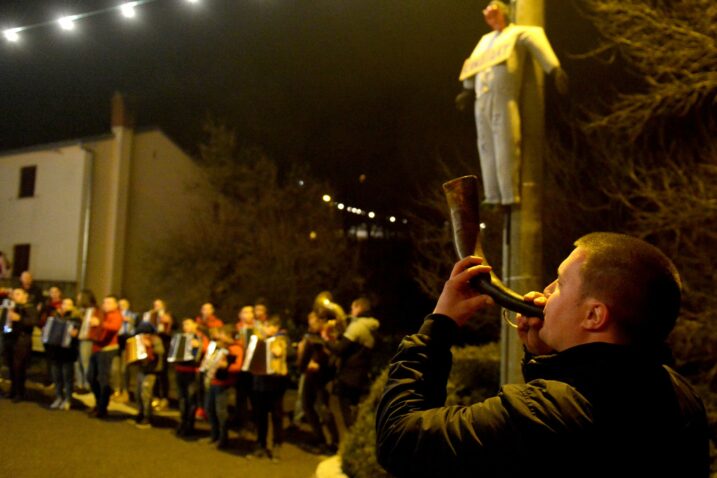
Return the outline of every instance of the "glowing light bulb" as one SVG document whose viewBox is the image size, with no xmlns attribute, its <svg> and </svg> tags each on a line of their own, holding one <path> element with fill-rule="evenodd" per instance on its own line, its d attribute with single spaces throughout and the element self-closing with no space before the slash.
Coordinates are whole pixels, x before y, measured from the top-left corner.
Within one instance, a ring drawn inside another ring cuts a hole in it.
<svg viewBox="0 0 717 478">
<path fill-rule="evenodd" d="M 395 223 L 396 222 L 396 218 L 395 216 L 391 216 L 390 215 L 389 220 L 391 223 Z"/>
<path fill-rule="evenodd" d="M 137 2 L 129 2 L 123 4 L 119 7 L 122 14 L 125 18 L 134 18 L 136 15 L 135 7 L 137 4 Z"/>
<path fill-rule="evenodd" d="M 14 29 L 8 29 L 3 31 L 3 35 L 7 41 L 12 42 L 18 42 L 20 38 L 18 33 L 20 30 L 16 28 L 12 28 Z"/>
<path fill-rule="evenodd" d="M 75 17 L 73 16 L 65 16 L 58 19 L 58 23 L 61 29 L 68 31 L 74 30 L 75 26 Z"/>
<path fill-rule="evenodd" d="M 330 195 L 326 194 L 324 194 L 322 198 L 324 202 L 330 202 L 332 198 L 331 197 Z"/>
<path fill-rule="evenodd" d="M 376 214 L 372 211 L 371 211 L 369 212 L 368 213 L 368 217 L 372 219 L 375 218 Z"/>
<path fill-rule="evenodd" d="M 337 207 L 339 210 L 344 210 L 345 206 L 343 203 L 339 203 L 338 202 Z"/>
</svg>

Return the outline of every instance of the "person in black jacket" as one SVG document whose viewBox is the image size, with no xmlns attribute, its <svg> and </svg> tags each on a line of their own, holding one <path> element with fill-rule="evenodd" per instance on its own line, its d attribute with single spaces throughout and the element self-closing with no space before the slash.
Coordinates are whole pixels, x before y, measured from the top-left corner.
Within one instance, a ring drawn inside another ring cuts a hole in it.
<svg viewBox="0 0 717 478">
<path fill-rule="evenodd" d="M 355 420 L 356 412 L 361 396 L 368 391 L 371 357 L 375 344 L 375 334 L 380 325 L 379 321 L 371 316 L 371 304 L 367 297 L 359 297 L 352 302 L 351 311 L 347 328 L 337 340 L 331 340 L 328 335 L 324 332 L 325 345 L 338 360 L 338 367 L 334 384 L 334 392 L 338 397 L 341 414 L 346 428 L 351 427 Z"/>
<path fill-rule="evenodd" d="M 331 358 L 320 335 L 327 325 L 324 318 L 312 311 L 308 316 L 308 329 L 297 348 L 297 364 L 299 371 L 305 376 L 302 398 L 302 408 L 313 433 L 312 448 L 317 447 L 316 451 L 331 454 L 335 454 L 338 449 L 339 439 L 339 431 L 329 405 L 329 395 L 327 386 L 334 376 L 334 369 L 331 363 Z M 321 424 L 326 425 L 331 441 L 327 441 Z"/>
<path fill-rule="evenodd" d="M 28 303 L 28 292 L 22 288 L 13 289 L 12 295 L 15 307 L 7 312 L 8 320 L 4 327 L 4 342 L 3 355 L 9 370 L 9 376 L 11 383 L 11 387 L 9 396 L 15 403 L 25 399 L 25 387 L 26 373 L 31 354 L 33 328 L 38 324 L 39 317 L 37 308 L 32 304 Z"/>
<path fill-rule="evenodd" d="M 405 337 L 390 366 L 388 380 L 377 410 L 377 460 L 395 476 L 656 476 L 709 477 L 709 444 L 707 420 L 703 403 L 683 377 L 662 362 L 664 341 L 676 322 L 681 300 L 681 280 L 672 262 L 658 249 L 637 238 L 613 233 L 593 233 L 579 239 L 574 250 L 558 269 L 558 278 L 539 293 L 526 294 L 526 300 L 544 307 L 544 319 L 518 317 L 518 331 L 526 350 L 524 365 L 525 384 L 504 385 L 498 395 L 470 406 L 444 407 L 447 377 L 451 366 L 450 348 L 459 326 L 467 322 L 474 313 L 492 303 L 492 299 L 473 290 L 468 280 L 491 269 L 477 257 L 469 257 L 457 262 L 432 314 L 427 317 L 418 334 Z"/>
<path fill-rule="evenodd" d="M 78 334 L 81 324 L 81 318 L 74 306 L 74 301 L 69 297 L 62 300 L 60 308 L 52 313 L 49 319 L 70 323 L 70 335 L 71 339 L 67 345 L 52 345 L 46 342 L 44 346 L 51 370 L 51 374 L 55 388 L 55 401 L 50 405 L 51 409 L 69 410 L 71 405 L 74 375 L 74 364 L 79 355 L 78 351 L 79 345 Z"/>
</svg>

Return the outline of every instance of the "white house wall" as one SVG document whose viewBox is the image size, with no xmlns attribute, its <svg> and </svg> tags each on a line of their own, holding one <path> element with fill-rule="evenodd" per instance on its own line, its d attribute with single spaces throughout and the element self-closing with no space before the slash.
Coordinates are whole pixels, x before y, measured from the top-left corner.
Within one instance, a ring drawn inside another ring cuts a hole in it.
<svg viewBox="0 0 717 478">
<path fill-rule="evenodd" d="M 83 190 L 90 157 L 80 145 L 23 152 L 0 156 L 0 249 L 11 256 L 16 244 L 31 244 L 30 269 L 36 279 L 51 281 L 76 281 L 79 273 L 82 238 L 83 202 Z M 27 166 L 37 166 L 34 197 L 19 198 L 20 170 Z"/>
</svg>

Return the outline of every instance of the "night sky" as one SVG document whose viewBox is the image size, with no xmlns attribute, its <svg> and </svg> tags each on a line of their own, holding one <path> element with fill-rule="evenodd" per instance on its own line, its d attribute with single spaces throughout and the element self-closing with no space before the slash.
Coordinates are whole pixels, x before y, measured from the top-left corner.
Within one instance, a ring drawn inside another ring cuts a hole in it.
<svg viewBox="0 0 717 478">
<path fill-rule="evenodd" d="M 114 11 L 79 21 L 75 31 L 67 34 L 54 25 L 24 32 L 20 44 L 0 43 L 0 151 L 49 142 L 80 138 L 109 132 L 109 102 L 114 90 L 125 92 L 135 106 L 138 126 L 159 126 L 191 153 L 201 138 L 201 121 L 210 114 L 235 127 L 242 144 L 263 146 L 279 163 L 307 162 L 315 174 L 333 184 L 339 198 L 388 213 L 406 206 L 420 191 L 421 182 L 430 177 L 435 159 L 474 155 L 477 169 L 472 116 L 456 113 L 452 100 L 461 87 L 456 79 L 463 60 L 486 29 L 481 14 L 485 0 L 201 0 L 197 6 L 182 0 L 159 0 L 137 8 L 137 18 L 129 21 Z M 119 1 L 87 1 L 21 0 L 1 3 L 0 28 L 44 22 L 68 13 L 88 12 L 123 3 Z M 572 37 L 581 23 L 562 19 L 562 6 L 550 15 L 561 28 L 547 31 L 560 58 L 564 60 L 567 46 L 580 50 Z M 362 184 L 357 180 L 362 173 L 368 179 Z"/>
</svg>

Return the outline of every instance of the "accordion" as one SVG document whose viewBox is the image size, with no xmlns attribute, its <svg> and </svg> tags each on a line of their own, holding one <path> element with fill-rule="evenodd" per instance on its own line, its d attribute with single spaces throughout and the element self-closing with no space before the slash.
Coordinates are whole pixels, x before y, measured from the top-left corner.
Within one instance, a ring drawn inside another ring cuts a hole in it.
<svg viewBox="0 0 717 478">
<path fill-rule="evenodd" d="M 15 303 L 12 300 L 5 298 L 0 305 L 0 321 L 3 325 L 3 333 L 7 334 L 11 333 L 13 329 L 12 325 L 12 321 L 10 318 L 9 312 L 15 307 Z"/>
<path fill-rule="evenodd" d="M 228 356 L 228 350 L 224 348 L 220 348 L 218 344 L 214 341 L 209 343 L 206 354 L 204 357 L 200 366 L 200 372 L 204 373 L 206 380 L 210 380 L 214 378 L 220 362 L 224 358 Z"/>
<path fill-rule="evenodd" d="M 197 360 L 199 351 L 199 347 L 195 350 L 192 344 L 194 338 L 193 334 L 175 334 L 171 340 L 167 357 L 167 361 L 170 363 L 181 362 L 193 362 Z"/>
<path fill-rule="evenodd" d="M 129 320 L 124 320 L 128 318 L 123 312 L 123 321 L 120 329 L 118 335 L 124 337 L 133 335 L 135 330 L 135 323 L 136 317 L 133 315 L 129 315 Z"/>
<path fill-rule="evenodd" d="M 252 335 L 249 341 L 242 366 L 242 371 L 247 371 L 257 375 L 267 375 L 282 374 L 282 371 L 275 367 L 286 368 L 285 360 L 285 356 L 278 359 L 281 363 L 277 363 L 277 359 L 273 355 L 271 350 L 273 345 L 276 340 L 283 340 L 276 336 L 262 340 L 256 335 Z"/>
<path fill-rule="evenodd" d="M 78 336 L 79 340 L 91 340 L 90 333 L 91 326 L 90 321 L 94 314 L 94 308 L 90 307 L 85 310 L 83 317 L 82 322 Z"/>
<path fill-rule="evenodd" d="M 68 321 L 52 316 L 50 316 L 42 330 L 41 338 L 44 345 L 49 346 L 55 346 L 65 348 L 71 347 L 72 337 L 71 333 L 74 329 L 74 324 Z"/>
<path fill-rule="evenodd" d="M 147 359 L 149 355 L 146 349 L 143 339 L 143 334 L 138 334 L 128 338 L 125 347 L 125 359 L 127 364 L 131 364 L 137 362 Z"/>
</svg>

